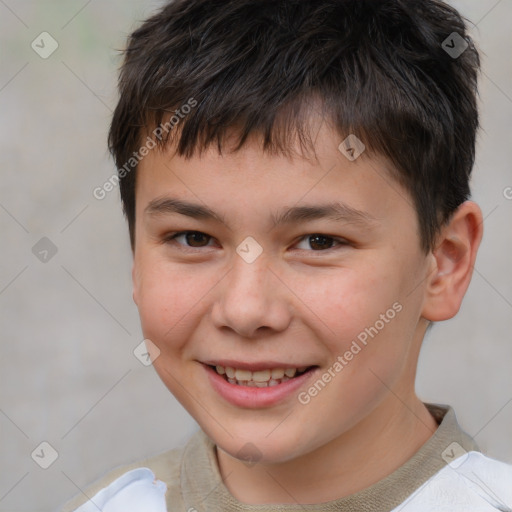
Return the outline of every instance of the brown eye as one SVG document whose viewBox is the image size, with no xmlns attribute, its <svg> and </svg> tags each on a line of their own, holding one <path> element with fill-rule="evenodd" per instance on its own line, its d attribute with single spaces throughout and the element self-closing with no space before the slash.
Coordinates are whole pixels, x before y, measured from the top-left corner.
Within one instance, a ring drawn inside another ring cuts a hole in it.
<svg viewBox="0 0 512 512">
<path fill-rule="evenodd" d="M 309 235 L 308 239 L 310 246 L 315 250 L 330 249 L 333 245 L 334 239 L 331 237 L 319 234 Z"/>
<path fill-rule="evenodd" d="M 209 236 L 203 233 L 199 232 L 187 232 L 185 235 L 186 242 L 189 243 L 191 247 L 202 247 L 205 246 L 201 243 L 205 241 L 205 239 L 210 238 Z"/>
<path fill-rule="evenodd" d="M 165 242 L 172 242 L 185 247 L 196 248 L 200 248 L 208 246 L 208 242 L 211 237 L 202 232 L 192 231 L 182 231 L 175 234 L 166 238 Z M 182 237 L 185 239 L 185 244 L 177 240 Z"/>
<path fill-rule="evenodd" d="M 326 252 L 331 250 L 341 249 L 351 244 L 347 240 L 319 233 L 313 233 L 315 234 L 304 235 L 296 246 L 299 250 L 309 252 Z"/>
</svg>

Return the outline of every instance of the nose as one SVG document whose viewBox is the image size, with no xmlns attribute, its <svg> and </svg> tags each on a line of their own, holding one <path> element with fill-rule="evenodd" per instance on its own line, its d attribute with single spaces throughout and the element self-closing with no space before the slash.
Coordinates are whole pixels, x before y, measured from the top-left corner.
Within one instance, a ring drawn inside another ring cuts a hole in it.
<svg viewBox="0 0 512 512">
<path fill-rule="evenodd" d="M 221 282 L 217 290 L 217 296 L 212 311 L 212 319 L 216 327 L 220 329 L 228 328 L 244 338 L 254 338 L 271 333 L 283 331 L 287 328 L 291 321 L 291 304 L 286 295 L 291 293 L 282 282 L 270 266 L 268 260 L 262 256 L 252 263 L 248 263 L 236 254 L 232 268 Z"/>
</svg>

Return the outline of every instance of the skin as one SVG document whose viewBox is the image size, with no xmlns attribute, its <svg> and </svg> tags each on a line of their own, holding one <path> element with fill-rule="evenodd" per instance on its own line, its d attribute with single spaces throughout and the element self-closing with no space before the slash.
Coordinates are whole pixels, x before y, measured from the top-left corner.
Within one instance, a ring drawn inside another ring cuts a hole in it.
<svg viewBox="0 0 512 512">
<path fill-rule="evenodd" d="M 420 247 L 417 217 L 410 195 L 391 177 L 386 159 L 365 153 L 351 163 L 338 149 L 341 138 L 324 123 L 320 126 L 315 144 L 316 158 L 274 156 L 264 153 L 255 136 L 238 152 L 221 154 L 214 148 L 188 159 L 154 149 L 139 165 L 136 193 L 136 219 L 132 293 L 139 310 L 143 333 L 161 351 L 153 363 L 161 379 L 217 446 L 218 465 L 228 491 L 244 503 L 321 503 L 352 494 L 384 478 L 408 460 L 433 434 L 438 426 L 415 393 L 414 384 L 418 355 L 428 322 L 449 319 L 457 313 L 469 282 L 482 232 L 482 215 L 476 203 L 465 202 L 439 234 L 435 249 L 427 254 Z M 201 361 L 224 358 L 252 362 L 264 360 L 284 361 L 295 367 L 317 365 L 315 376 L 299 390 L 305 391 L 343 355 L 361 332 L 374 324 L 396 302 L 403 308 L 307 405 L 301 404 L 295 393 L 274 406 L 256 409 L 231 405 L 212 389 Z M 336 200 L 364 213 L 371 221 L 319 219 L 272 226 L 271 214 L 288 207 L 330 203 Z M 179 198 L 206 206 L 223 216 L 226 223 L 170 213 L 147 213 L 149 202 L 166 197 Z M 264 250 L 250 265 L 235 250 L 250 235 Z M 239 450 L 250 442 L 259 449 L 259 462 L 251 467 L 236 457 Z M 182 236 L 172 241 L 169 237 L 178 231 L 196 231 L 206 234 L 195 240 Z M 308 236 L 316 233 L 334 237 L 315 244 Z"/>
</svg>

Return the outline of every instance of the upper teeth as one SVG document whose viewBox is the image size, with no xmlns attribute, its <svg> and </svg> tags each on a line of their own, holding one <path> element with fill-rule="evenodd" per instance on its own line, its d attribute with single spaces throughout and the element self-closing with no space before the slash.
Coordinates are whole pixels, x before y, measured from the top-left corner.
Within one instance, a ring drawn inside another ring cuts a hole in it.
<svg viewBox="0 0 512 512">
<path fill-rule="evenodd" d="M 241 381 L 266 382 L 272 380 L 279 380 L 286 376 L 286 377 L 290 378 L 294 377 L 297 372 L 302 372 L 308 367 L 290 368 L 282 369 L 284 368 L 267 369 L 253 372 L 251 371 L 220 366 L 219 365 L 215 367 L 218 374 L 225 375 L 229 378 Z"/>
</svg>

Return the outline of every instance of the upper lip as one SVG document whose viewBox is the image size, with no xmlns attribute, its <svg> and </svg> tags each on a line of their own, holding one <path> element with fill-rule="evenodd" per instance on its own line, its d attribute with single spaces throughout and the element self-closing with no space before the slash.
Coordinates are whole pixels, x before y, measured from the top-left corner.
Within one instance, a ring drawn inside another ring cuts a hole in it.
<svg viewBox="0 0 512 512">
<path fill-rule="evenodd" d="M 232 368 L 250 371 L 259 371 L 269 369 L 284 368 L 282 369 L 293 368 L 301 368 L 314 366 L 310 364 L 293 364 L 274 361 L 245 362 L 225 359 L 213 360 L 202 361 L 203 364 L 211 366 L 231 367 Z"/>
</svg>

